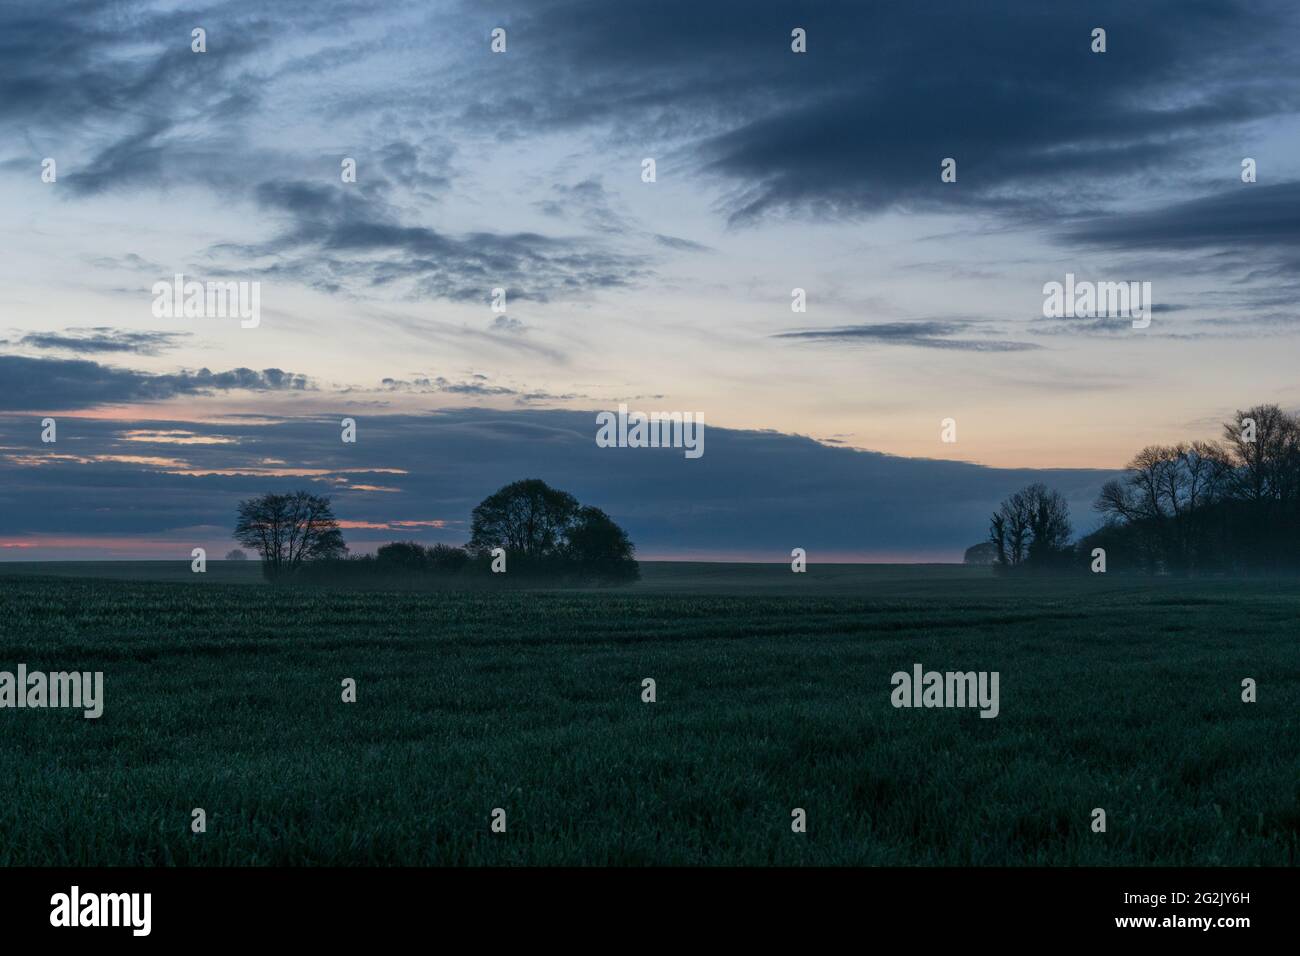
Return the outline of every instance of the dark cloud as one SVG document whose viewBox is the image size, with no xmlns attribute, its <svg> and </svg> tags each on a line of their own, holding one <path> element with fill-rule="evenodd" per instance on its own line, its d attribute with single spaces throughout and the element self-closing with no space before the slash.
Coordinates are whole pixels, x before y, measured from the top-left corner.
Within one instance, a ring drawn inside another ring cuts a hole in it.
<svg viewBox="0 0 1300 956">
<path fill-rule="evenodd" d="M 300 181 L 278 181 L 259 184 L 255 199 L 265 211 L 290 214 L 289 227 L 273 239 L 251 247 L 218 247 L 214 252 L 233 251 L 249 256 L 277 256 L 281 261 L 257 274 L 287 275 L 327 291 L 338 291 L 346 282 L 371 287 L 402 285 L 414 296 L 487 302 L 494 287 L 506 288 L 510 299 L 543 301 L 593 290 L 626 285 L 646 274 L 641 258 L 619 253 L 582 238 L 546 236 L 530 232 L 500 234 L 480 231 L 454 236 L 427 227 L 405 225 L 385 200 L 383 189 L 359 190 Z"/>
<path fill-rule="evenodd" d="M 0 122 L 28 133 L 26 145 L 35 155 L 6 160 L 6 167 L 38 169 L 43 155 L 59 158 L 60 197 L 73 199 L 107 192 L 194 186 L 210 189 L 227 202 L 256 202 L 266 213 L 280 213 L 284 231 L 258 245 L 217 244 L 213 251 L 243 257 L 229 271 L 298 281 L 329 293 L 389 288 L 411 297 L 469 300 L 485 296 L 492 286 L 508 285 L 515 297 L 544 301 L 627 284 L 643 273 L 642 260 L 588 239 L 484 231 L 452 236 L 421 223 L 414 201 L 434 202 L 449 188 L 455 147 L 444 137 L 395 137 L 351 151 L 359 162 L 359 180 L 352 188 L 328 190 L 310 184 L 311 171 L 321 170 L 321 182 L 339 181 L 338 156 L 307 155 L 288 139 L 268 144 L 254 129 L 272 78 L 287 86 L 307 79 L 323 67 L 309 56 L 283 57 L 288 50 L 349 35 L 351 21 L 373 19 L 374 8 L 359 2 L 229 2 L 208 9 L 168 11 L 142 4 L 111 11 L 93 3 L 55 5 L 20 1 L 0 9 Z M 429 107 L 413 97 L 383 108 L 402 117 L 399 128 L 417 127 Z M 324 49 L 322 60 L 349 50 L 383 58 L 385 49 L 369 38 Z M 396 24 L 422 15 L 418 4 L 388 10 L 391 44 L 401 45 Z M 300 170 L 301 181 L 260 182 L 267 166 Z M 191 53 L 190 31 L 201 24 L 207 31 L 208 53 Z M 271 255 L 276 261 L 249 268 L 247 258 Z"/>
<path fill-rule="evenodd" d="M 67 199 L 111 190 L 184 181 L 193 160 L 193 133 L 180 134 L 180 127 L 202 121 L 205 138 L 227 135 L 258 108 L 261 85 L 253 67 L 274 37 L 252 3 L 232 2 L 219 8 L 170 10 L 148 3 L 108 5 L 91 1 L 53 4 L 32 0 L 11 0 L 0 8 L 0 61 L 6 64 L 0 79 L 0 119 L 11 129 L 23 129 L 23 144 L 36 153 L 28 159 L 33 165 L 46 155 L 60 160 L 59 181 Z M 191 52 L 191 30 L 202 24 L 209 32 L 209 53 Z M 301 16 L 304 28 L 315 19 L 309 6 L 295 3 L 285 10 Z M 85 158 L 69 159 L 69 151 Z"/>
<path fill-rule="evenodd" d="M 454 149 L 449 143 L 437 144 L 434 148 L 418 147 L 413 143 L 405 141 L 394 141 L 379 150 L 377 158 L 381 169 L 385 172 L 390 182 L 402 184 L 424 199 L 435 199 L 450 188 L 452 180 L 449 171 Z"/>
<path fill-rule="evenodd" d="M 528 132 L 585 125 L 605 127 L 620 141 L 667 143 L 658 155 L 718 174 L 730 188 L 725 207 L 736 222 L 791 211 L 836 217 L 898 207 L 976 207 L 1038 219 L 1109 202 L 1117 187 L 1132 188 L 1134 178 L 1154 172 L 1170 180 L 1183 175 L 1190 157 L 1215 145 L 1242 123 L 1296 112 L 1300 91 L 1289 48 L 1276 38 L 1296 33 L 1297 9 L 1289 3 L 1102 0 L 1077 8 L 1021 1 L 992 7 L 962 2 L 870 5 L 851 0 L 827 0 L 798 9 L 778 4 L 662 0 L 651 17 L 635 4 L 612 7 L 601 0 L 518 0 L 505 5 L 516 39 L 509 68 L 471 79 L 468 90 L 487 85 L 465 119 Z M 938 165 L 945 156 L 958 159 L 958 183 L 941 184 Z M 1101 24 L 1109 31 L 1107 53 L 1090 52 L 1090 31 Z M 790 30 L 807 29 L 808 54 L 790 52 Z M 489 14 L 468 12 L 478 21 L 501 16 L 500 4 Z"/>
<path fill-rule="evenodd" d="M 207 395 L 214 392 L 241 389 L 264 391 L 296 391 L 310 388 L 310 381 L 304 376 L 272 368 L 259 371 L 246 368 L 215 372 L 205 368 L 168 374 L 153 374 L 101 364 L 91 361 L 0 356 L 0 381 L 6 385 L 0 392 L 0 409 L 36 412 L 88 408 L 101 405 L 164 400 L 186 395 Z"/>
<path fill-rule="evenodd" d="M 0 419 L 0 535 L 54 533 L 147 535 L 196 526 L 230 527 L 238 499 L 252 494 L 307 486 L 333 495 L 338 517 L 350 522 L 447 521 L 447 529 L 346 531 L 356 548 L 399 537 L 464 542 L 470 511 L 484 496 L 509 481 L 534 475 L 604 509 L 625 526 L 644 553 L 725 553 L 787 561 L 792 547 L 805 547 L 814 562 L 819 552 L 912 556 L 923 553 L 958 560 L 966 547 L 986 537 L 988 515 L 1008 492 L 1039 479 L 1065 493 L 1080 529 L 1092 526 L 1091 504 L 1108 471 L 995 469 L 957 462 L 904 458 L 834 447 L 801 436 L 706 427 L 703 458 L 687 461 L 680 450 L 597 448 L 595 412 L 466 409 L 419 416 L 376 416 L 357 419 L 364 440 L 350 446 L 339 443 L 336 417 L 243 423 L 110 422 L 97 419 L 61 419 L 58 447 L 40 444 L 37 423 L 29 418 Z M 221 444 L 176 444 L 164 439 L 173 431 L 223 438 Z M 180 464 L 145 465 L 94 456 L 180 458 Z M 396 493 L 378 495 L 349 488 L 361 483 L 396 488 Z M 79 462 L 52 457 L 57 451 L 81 456 Z"/>
<path fill-rule="evenodd" d="M 1262 326 L 1271 325 L 1255 318 L 1243 316 L 1232 319 L 1165 319 L 1157 317 L 1183 312 L 1189 307 L 1180 305 L 1151 306 L 1152 320 L 1149 326 L 1134 330 L 1132 318 L 1123 316 L 1055 317 L 1037 316 L 1030 331 L 1035 335 L 1058 336 L 1094 336 L 1104 338 L 1134 337 L 1187 340 L 1221 337 L 1239 338 L 1242 333 L 1240 324 L 1249 322 Z M 1216 330 L 1213 326 L 1232 326 Z"/>
<path fill-rule="evenodd" d="M 258 112 L 268 84 L 301 82 L 362 56 L 380 61 L 412 51 L 408 37 L 423 26 L 485 41 L 492 26 L 510 27 L 511 51 L 462 72 L 452 100 L 440 75 L 379 102 L 371 90 L 312 104 L 323 116 L 382 106 L 404 132 L 369 150 L 370 168 L 426 197 L 446 191 L 454 148 L 445 138 L 405 136 L 431 114 L 500 138 L 591 126 L 631 143 L 660 142 L 673 159 L 718 174 L 731 186 L 726 208 L 738 219 L 791 210 L 853 215 L 895 205 L 969 205 L 1039 214 L 1107 198 L 1109 188 L 1150 171 L 1178 178 L 1192 155 L 1242 123 L 1294 113 L 1300 103 L 1300 85 L 1281 37 L 1293 34 L 1300 14 L 1287 0 L 1223 0 L 1213 2 L 1098 0 L 1079 10 L 1020 0 L 990 9 L 961 0 L 876 7 L 851 0 L 823 0 L 804 9 L 735 0 L 659 0 L 653 18 L 635 5 L 611 6 L 603 0 L 504 0 L 487 11 L 475 2 L 436 12 L 398 3 L 385 10 L 389 33 L 360 37 L 354 25 L 375 16 L 364 2 L 230 2 L 196 13 L 141 4 L 108 11 L 99 3 L 6 3 L 0 35 L 0 117 L 50 127 L 99 122 L 109 135 L 68 182 L 82 192 L 154 181 L 187 153 L 179 128 L 203 119 L 206 137 L 228 144 Z M 620 225 L 598 178 L 558 187 L 550 212 L 571 203 L 603 230 Z M 201 19 L 209 28 L 209 54 L 191 54 L 188 31 Z M 959 162 L 958 184 L 940 184 L 937 163 L 948 155 Z M 1108 53 L 1089 52 L 1090 31 L 1101 23 L 1108 31 Z M 809 53 L 796 56 L 789 49 L 791 27 L 807 29 Z"/>
<path fill-rule="evenodd" d="M 1124 260 L 1112 271 L 1130 280 L 1139 275 L 1153 280 L 1153 294 L 1158 297 L 1164 288 L 1183 288 L 1189 277 L 1209 277 L 1220 287 L 1203 290 L 1193 302 L 1154 305 L 1155 314 L 1194 311 L 1212 313 L 1209 317 L 1152 323 L 1151 335 L 1180 338 L 1277 334 L 1295 329 L 1293 306 L 1300 294 L 1300 181 L 1268 185 L 1239 183 L 1207 195 L 1081 219 L 1055 231 L 1056 241 L 1063 246 L 1115 254 Z M 1112 334 L 1123 331 L 1127 323 L 1103 319 L 1087 322 L 1057 323 L 1057 329 L 1039 327 L 1036 331 Z"/>
<path fill-rule="evenodd" d="M 971 330 L 973 323 L 954 321 L 914 321 L 855 325 L 816 329 L 792 330 L 774 334 L 773 338 L 810 342 L 814 342 L 902 345 L 938 349 L 989 352 L 1008 352 L 1033 350 L 1041 347 L 1031 343 L 992 339 L 962 339 L 950 337 Z"/>
<path fill-rule="evenodd" d="M 1136 212 L 1114 214 L 1079 222 L 1059 232 L 1059 239 L 1070 243 L 1101 246 L 1110 249 L 1179 252 L 1252 251 L 1275 249 L 1288 253 L 1290 262 L 1300 262 L 1300 181 L 1269 185 L 1240 183 L 1219 193 Z"/>
<path fill-rule="evenodd" d="M 61 167 L 62 196 L 201 184 L 232 203 L 253 202 L 280 227 L 265 243 L 217 244 L 212 251 L 245 259 L 231 270 L 299 281 L 329 293 L 388 290 L 410 296 L 472 301 L 494 285 L 513 285 L 519 297 L 546 300 L 632 284 L 649 275 L 653 254 L 628 248 L 699 253 L 707 248 L 690 239 L 639 230 L 597 174 L 556 186 L 533 206 L 591 233 L 583 238 L 486 231 L 453 233 L 432 224 L 425 206 L 439 202 L 454 180 L 457 137 L 508 144 L 530 137 L 578 131 L 658 159 L 668 179 L 719 185 L 721 210 L 737 223 L 796 214 L 822 219 L 853 218 L 886 210 L 984 210 L 1047 226 L 1084 212 L 1119 208 L 1153 181 L 1170 191 L 1203 178 L 1207 153 L 1255 122 L 1293 118 L 1300 107 L 1300 84 L 1285 37 L 1295 35 L 1300 9 L 1286 0 L 1222 0 L 1215 2 L 1101 0 L 1076 9 L 1021 0 L 990 8 L 962 1 L 879 5 L 827 0 L 801 8 L 736 0 L 659 0 L 651 17 L 639 5 L 590 0 L 503 0 L 489 9 L 470 1 L 431 11 L 416 3 L 390 5 L 379 15 L 366 2 L 231 1 L 202 10 L 13 0 L 0 11 L 0 120 L 11 133 L 5 167 L 33 169 L 43 155 L 73 152 Z M 1202 248 L 1238 235 L 1263 246 L 1295 242 L 1282 211 L 1270 217 L 1261 185 L 1245 221 L 1212 202 L 1135 221 L 1136 234 L 1108 221 L 1079 224 L 1061 235 L 1084 244 Z M 358 89 L 306 97 L 309 117 L 347 131 L 328 157 L 297 148 L 291 137 L 269 141 L 258 127 L 272 96 L 293 103 L 321 74 L 355 65 Z M 510 53 L 455 60 L 455 78 L 436 70 L 413 80 L 404 66 L 423 30 L 485 45 L 489 29 L 509 27 Z M 339 189 L 338 158 L 352 152 L 361 166 L 358 184 Z M 191 54 L 188 31 L 200 21 L 209 31 L 209 53 Z M 1260 276 L 1300 272 L 1300 256 L 1262 265 Z M 1089 52 L 1090 31 L 1100 23 L 1108 30 L 1108 53 Z M 958 183 L 940 183 L 938 162 L 949 155 L 958 161 Z M 789 52 L 793 26 L 808 30 L 808 54 Z M 1186 214 L 1205 228 L 1180 235 L 1169 227 Z M 268 165 L 288 173 L 266 183 Z M 272 257 L 249 271 L 247 259 Z"/>
<path fill-rule="evenodd" d="M 223 0 L 218 4 L 179 7 L 147 2 L 105 4 L 96 0 L 67 0 L 56 4 L 39 0 L 7 0 L 0 8 L 0 61 L 6 65 L 0 77 L 0 121 L 27 124 L 39 119 L 45 128 L 66 130 L 90 123 L 108 133 L 100 157 L 130 153 L 129 143 L 145 144 L 154 135 L 199 118 L 210 122 L 253 117 L 260 105 L 259 92 L 272 74 L 283 77 L 329 67 L 326 51 L 318 51 L 319 59 L 279 61 L 274 72 L 262 61 L 277 38 L 348 37 L 357 18 L 373 14 L 373 6 L 364 0 L 283 0 L 271 8 L 259 0 Z M 201 25 L 207 32 L 208 53 L 191 52 L 191 31 Z M 87 163 L 87 177 L 102 164 Z"/>
<path fill-rule="evenodd" d="M 129 353 L 141 355 L 156 355 L 166 350 L 177 348 L 190 333 L 182 333 L 122 330 L 109 327 L 69 328 L 61 333 L 51 332 L 35 332 L 24 335 L 15 343 L 20 346 L 44 350 L 59 350 L 85 354 L 100 353 Z"/>
</svg>

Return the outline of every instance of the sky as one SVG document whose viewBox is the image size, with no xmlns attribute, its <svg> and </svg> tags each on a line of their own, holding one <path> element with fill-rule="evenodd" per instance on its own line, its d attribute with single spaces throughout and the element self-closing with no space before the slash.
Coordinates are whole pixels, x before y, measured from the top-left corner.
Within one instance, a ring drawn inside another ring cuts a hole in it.
<svg viewBox="0 0 1300 956">
<path fill-rule="evenodd" d="M 0 560 L 187 556 L 196 545 L 224 554 L 239 498 L 302 487 L 330 494 L 354 551 L 395 538 L 462 543 L 473 504 L 510 479 L 539 476 L 610 512 L 648 557 L 784 561 L 799 546 L 814 560 L 959 560 L 1003 496 L 1036 479 L 1063 490 L 1080 533 L 1096 526 L 1095 490 L 1145 444 L 1214 437 L 1233 410 L 1266 401 L 1297 409 L 1295 305 L 1300 267 L 1300 8 L 1291 2 L 889 3 L 834 2 L 395 2 L 55 3 L 9 0 L 0 11 Z M 699 414 L 706 423 L 706 453 L 595 446 L 596 412 L 618 407 Z M 1069 274 L 1094 282 L 1150 282 L 1149 326 L 1121 317 L 1045 317 L 1044 286 Z M 179 273 L 191 280 L 258 283 L 260 319 L 155 315 L 153 286 Z M 340 441 L 341 419 L 356 421 L 356 443 Z M 56 442 L 41 441 L 46 417 L 57 421 Z"/>
</svg>

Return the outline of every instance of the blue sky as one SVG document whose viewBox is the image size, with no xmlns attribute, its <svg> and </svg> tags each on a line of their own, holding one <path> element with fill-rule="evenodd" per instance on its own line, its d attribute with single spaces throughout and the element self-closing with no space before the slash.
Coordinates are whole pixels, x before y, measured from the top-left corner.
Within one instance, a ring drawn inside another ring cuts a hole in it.
<svg viewBox="0 0 1300 956">
<path fill-rule="evenodd" d="M 1144 443 L 1213 437 L 1233 409 L 1264 401 L 1300 406 L 1294 370 L 1300 191 L 1300 11 L 1291 3 L 914 4 L 810 3 L 385 3 L 14 3 L 0 10 L 0 426 L 0 557 L 182 556 L 194 545 L 220 548 L 236 500 L 274 485 L 330 491 L 357 547 L 399 536 L 458 541 L 471 505 L 511 477 L 542 476 L 611 511 L 649 556 L 784 557 L 792 547 L 862 559 L 953 559 L 983 535 L 984 515 L 1037 469 L 1070 496 L 1082 531 L 1096 486 Z M 650 449 L 595 449 L 595 411 L 618 406 L 702 413 L 710 436 L 700 461 Z M 1151 281 L 1156 310 L 1149 329 L 1120 320 L 1044 319 L 1042 286 L 1069 273 L 1099 281 Z M 151 287 L 179 272 L 193 279 L 260 282 L 261 322 L 153 316 Z M 358 420 L 357 445 L 338 442 L 340 418 Z M 43 417 L 59 420 L 57 444 L 40 442 Z M 790 51 L 793 28 L 807 30 L 807 54 Z M 940 181 L 943 158 L 957 159 L 957 182 Z M 1107 52 L 1091 52 L 1093 28 L 1107 29 Z M 957 421 L 957 442 L 940 442 L 942 419 Z M 490 51 L 492 29 L 506 30 L 506 53 Z M 207 53 L 191 52 L 194 28 L 206 30 Z M 792 289 L 806 290 L 807 311 L 791 311 Z M 356 183 L 341 181 L 343 159 L 356 160 Z M 1245 157 L 1256 161 L 1257 182 L 1241 182 Z M 506 311 L 492 311 L 492 289 L 506 289 Z M 42 182 L 42 160 L 53 158 L 58 180 Z"/>
</svg>

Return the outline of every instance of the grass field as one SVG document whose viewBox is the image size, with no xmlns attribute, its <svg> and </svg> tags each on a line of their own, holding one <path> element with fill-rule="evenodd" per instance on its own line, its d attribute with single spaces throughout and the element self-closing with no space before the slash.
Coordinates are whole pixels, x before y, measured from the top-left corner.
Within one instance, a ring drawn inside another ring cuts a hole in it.
<svg viewBox="0 0 1300 956">
<path fill-rule="evenodd" d="M 256 564 L 214 562 L 202 578 L 175 562 L 89 565 L 0 565 L 0 670 L 103 670 L 105 714 L 95 721 L 68 710 L 0 710 L 0 864 L 1237 864 L 1292 865 L 1300 861 L 1300 586 L 1294 581 L 1127 580 L 1116 576 L 1007 581 L 964 567 L 815 566 L 796 576 L 785 566 L 645 565 L 643 583 L 620 590 L 441 593 L 275 589 L 259 582 Z M 1001 715 L 981 720 L 975 710 L 893 709 L 889 675 L 917 663 L 929 669 L 1000 671 Z M 1242 678 L 1258 680 L 1258 703 L 1241 702 Z M 206 809 L 208 832 L 190 833 L 192 808 Z M 807 810 L 808 832 L 790 832 L 793 807 Z M 1090 832 L 1092 808 L 1107 810 L 1107 833 Z M 342 703 L 340 681 L 356 678 L 358 702 Z M 641 702 L 642 678 L 657 680 L 657 703 Z M 495 807 L 507 811 L 507 833 L 488 828 Z"/>
</svg>

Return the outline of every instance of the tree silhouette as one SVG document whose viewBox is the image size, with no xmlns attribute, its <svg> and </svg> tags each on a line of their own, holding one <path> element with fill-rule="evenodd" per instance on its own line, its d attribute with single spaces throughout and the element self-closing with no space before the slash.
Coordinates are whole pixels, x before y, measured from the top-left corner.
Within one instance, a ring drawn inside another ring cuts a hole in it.
<svg viewBox="0 0 1300 956">
<path fill-rule="evenodd" d="M 268 494 L 240 502 L 234 536 L 241 545 L 256 550 L 263 560 L 263 572 L 271 578 L 294 571 L 306 561 L 342 557 L 348 551 L 327 497 L 313 495 L 304 490 L 287 494 Z"/>
<path fill-rule="evenodd" d="M 465 550 L 483 560 L 494 548 L 503 548 L 512 559 L 522 559 L 526 573 L 601 579 L 612 581 L 634 580 L 639 575 L 634 546 L 623 529 L 599 508 L 581 506 L 574 496 L 549 486 L 539 479 L 527 479 L 507 485 L 485 499 L 472 513 L 471 539 Z"/>
<path fill-rule="evenodd" d="M 599 508 L 587 506 L 579 509 L 567 533 L 566 552 L 569 559 L 582 570 L 592 571 L 608 579 L 630 579 L 638 577 L 638 567 L 634 557 L 635 548 L 624 530 Z"/>
<path fill-rule="evenodd" d="M 1071 527 L 1067 503 L 1060 494 L 1040 483 L 1035 483 L 1013 494 L 1003 501 L 990 521 L 990 538 L 1000 566 L 1008 568 L 1030 565 L 1040 568 L 1063 563 L 1070 550 Z"/>
<path fill-rule="evenodd" d="M 1119 567 L 1169 573 L 1217 572 L 1293 568 L 1300 564 L 1300 419 L 1268 403 L 1237 412 L 1223 427 L 1223 443 L 1197 442 L 1143 448 L 1129 463 L 1123 477 L 1104 485 L 1095 506 L 1106 524 L 1082 543 L 1082 547 L 1103 546 L 1119 560 Z"/>
<path fill-rule="evenodd" d="M 555 557 L 560 553 L 564 537 L 579 508 L 578 500 L 568 493 L 553 489 L 540 479 L 525 479 L 507 485 L 485 499 L 473 510 L 470 541 L 466 548 L 472 555 L 486 555 L 494 548 L 504 548 L 509 554 L 530 558 Z"/>
</svg>

